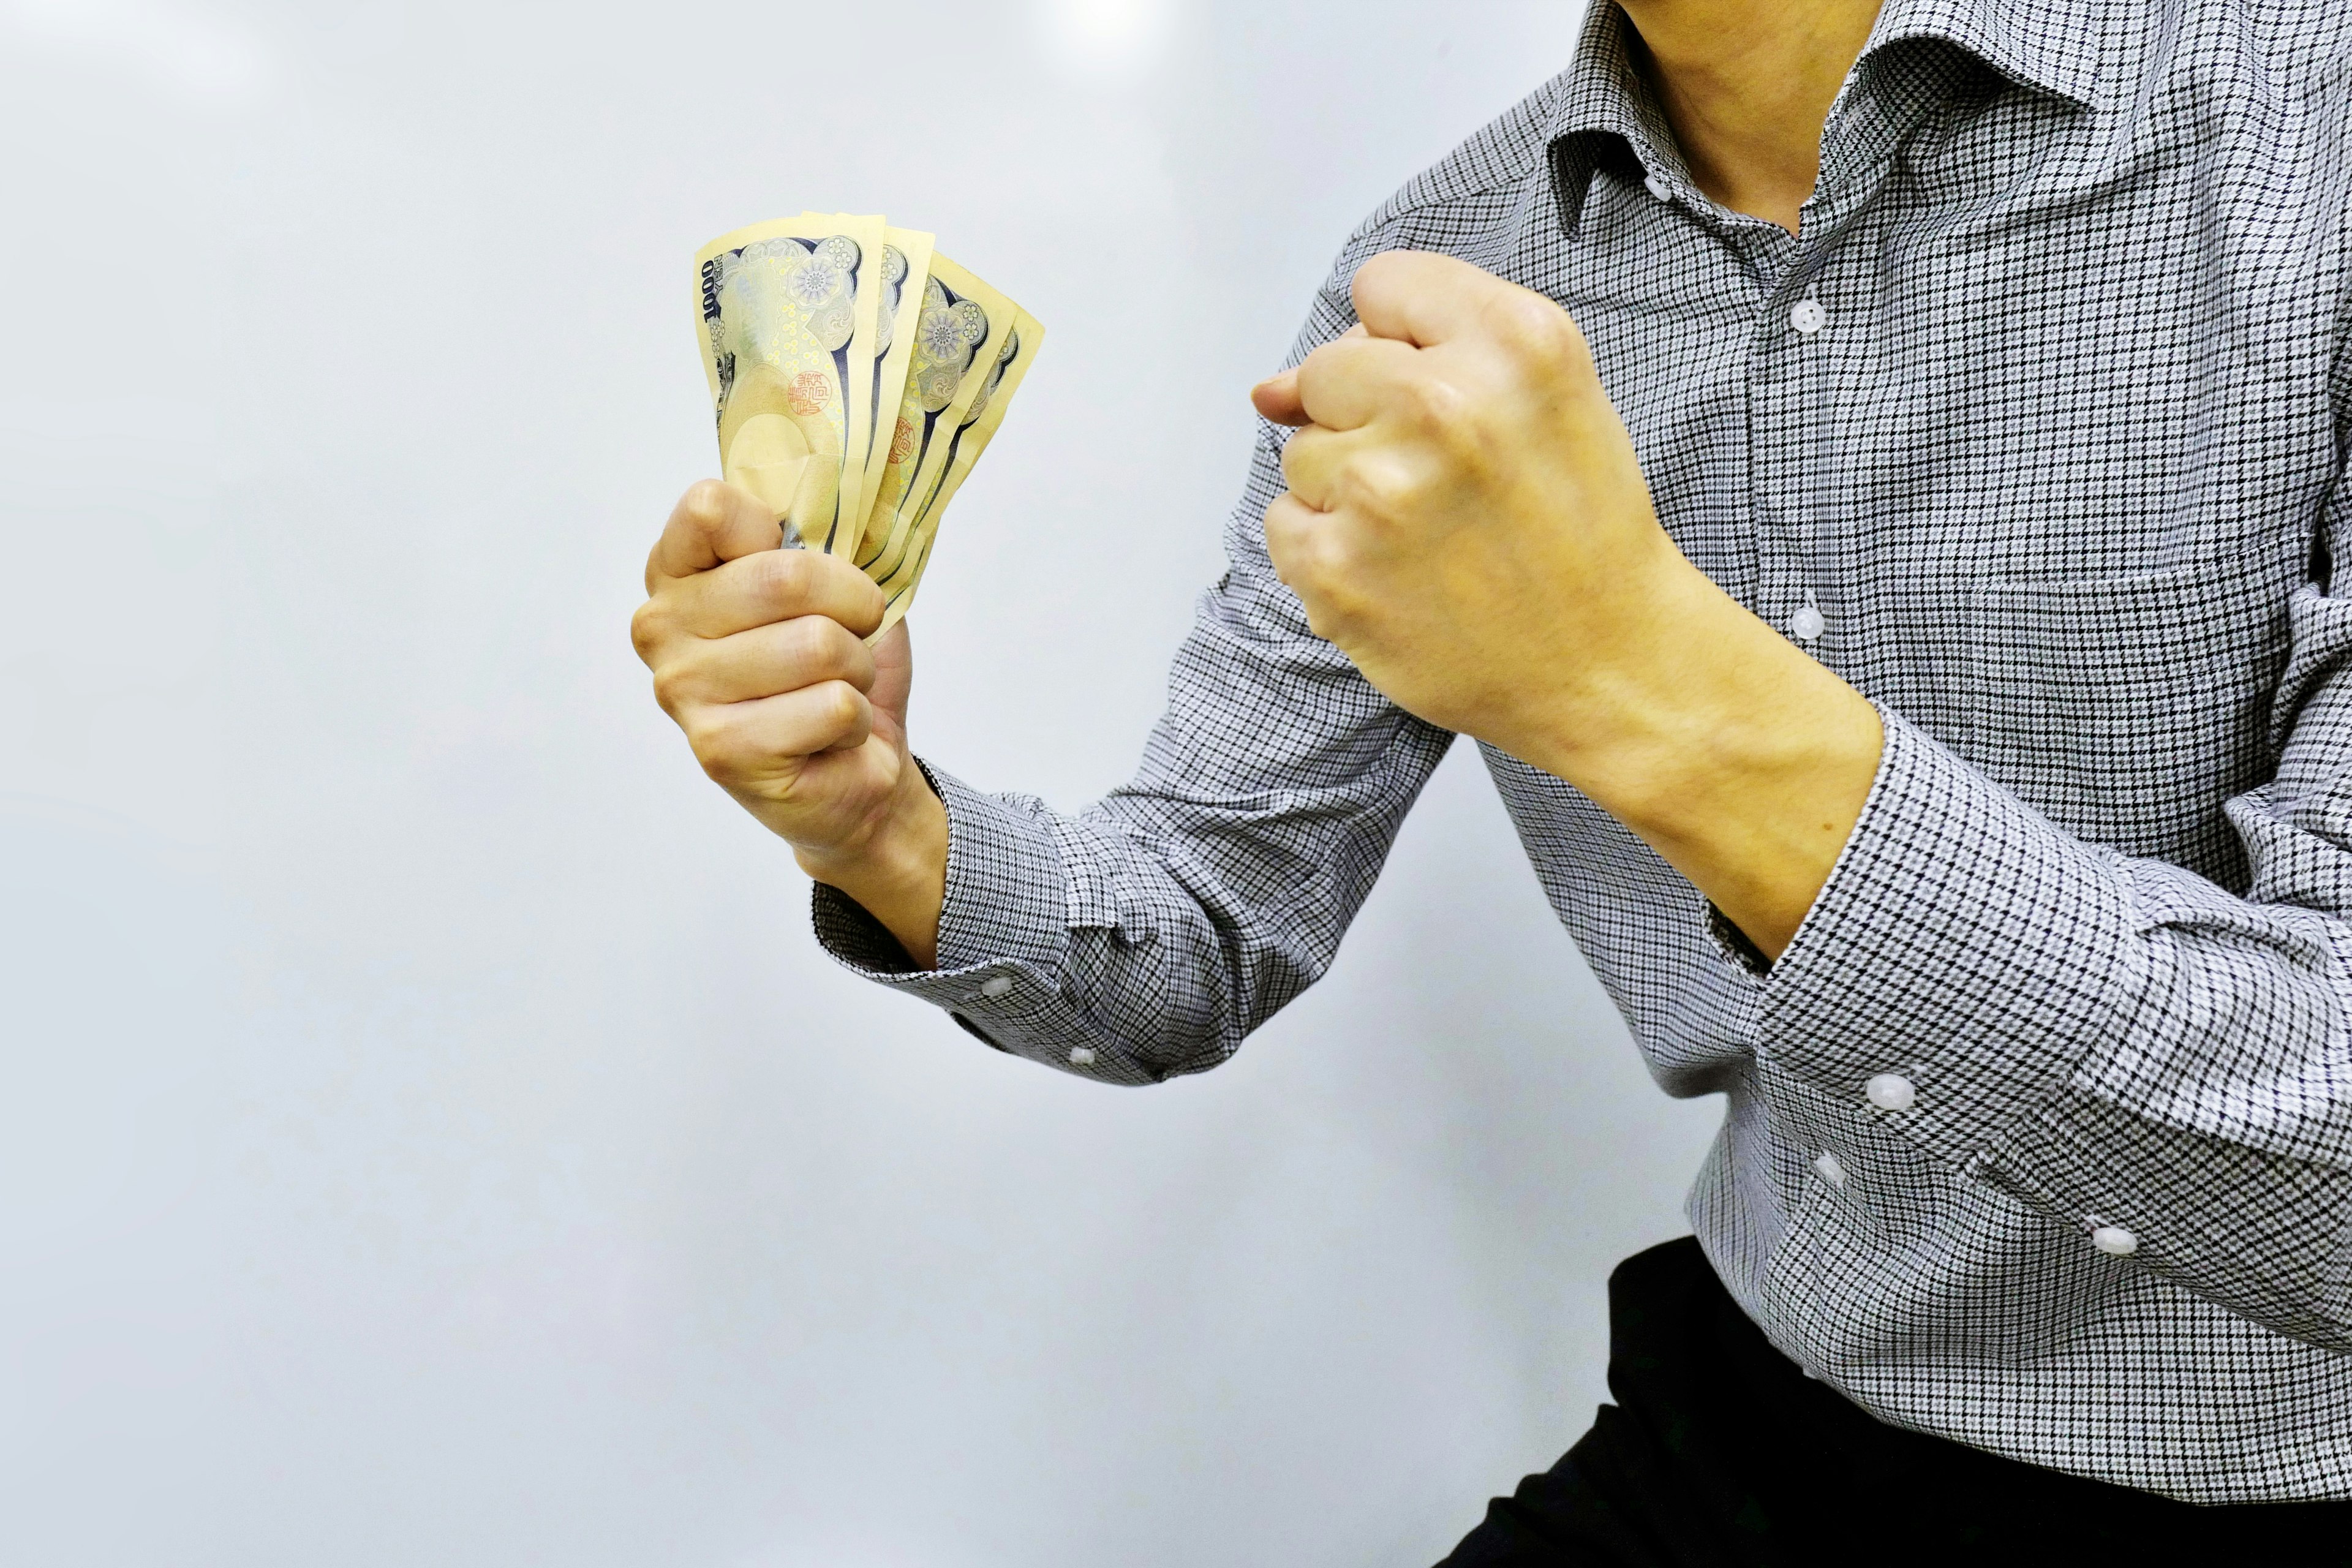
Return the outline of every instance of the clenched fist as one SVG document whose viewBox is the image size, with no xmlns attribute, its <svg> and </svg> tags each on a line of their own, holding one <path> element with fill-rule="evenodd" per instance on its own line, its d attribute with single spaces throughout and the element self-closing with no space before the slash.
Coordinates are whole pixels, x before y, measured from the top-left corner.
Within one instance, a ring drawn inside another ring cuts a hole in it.
<svg viewBox="0 0 2352 1568">
<path fill-rule="evenodd" d="M 911 680 L 911 651 L 903 622 L 869 649 L 862 640 L 882 619 L 884 598 L 873 583 L 846 562 L 808 551 L 785 551 L 772 510 L 742 489 L 706 480 L 689 489 L 671 515 L 647 562 L 646 599 L 633 616 L 633 643 L 653 673 L 656 700 L 682 729 L 704 771 L 759 820 L 790 843 L 806 872 L 854 897 L 894 933 L 920 967 L 933 963 L 944 884 L 947 829 L 944 810 L 907 749 L 906 709 Z"/>
<path fill-rule="evenodd" d="M 1368 260 L 1352 280 L 1359 326 L 1253 394 L 1265 417 L 1298 427 L 1283 458 L 1288 490 L 1265 513 L 1265 542 L 1277 574 L 1299 597 L 1313 628 L 1350 658 L 1370 682 L 1409 712 L 1480 739 L 1571 782 L 1643 836 L 1772 953 L 1794 932 L 1858 817 L 1883 741 L 1874 710 L 1855 691 L 1729 597 L 1684 557 L 1659 523 L 1633 447 L 1575 322 L 1553 301 L 1448 256 L 1396 251 Z"/>
<path fill-rule="evenodd" d="M 1303 428 L 1288 440 L 1282 463 L 1289 491 L 1266 512 L 1266 540 L 1276 572 L 1301 599 L 1314 629 L 1349 655 L 1373 684 L 1414 714 L 1534 760 L 1581 705 L 1580 687 L 1652 638 L 1658 600 L 1708 588 L 1659 526 L 1630 437 L 1605 393 L 1579 328 L 1556 303 L 1448 256 L 1396 251 L 1368 260 L 1353 280 L 1360 325 L 1255 392 L 1261 413 Z"/>
</svg>

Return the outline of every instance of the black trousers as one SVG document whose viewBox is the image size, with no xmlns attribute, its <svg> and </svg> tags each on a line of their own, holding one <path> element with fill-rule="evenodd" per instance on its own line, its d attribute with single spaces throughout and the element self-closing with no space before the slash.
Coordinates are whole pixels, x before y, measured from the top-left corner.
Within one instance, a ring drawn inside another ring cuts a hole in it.
<svg viewBox="0 0 2352 1568">
<path fill-rule="evenodd" d="M 1492 1502 L 1486 1519 L 1438 1568 L 1697 1568 L 1964 1563 L 1995 1564 L 2212 1563 L 2217 1568 L 2352 1564 L 2352 1501 L 2199 1507 L 2124 1487 L 2080 1479 L 1881 1424 L 1781 1356 L 1725 1290 L 1693 1237 L 1638 1253 L 1611 1277 L 1611 1404 L 1601 1406 L 1594 1426 L 1555 1467 Z"/>
</svg>

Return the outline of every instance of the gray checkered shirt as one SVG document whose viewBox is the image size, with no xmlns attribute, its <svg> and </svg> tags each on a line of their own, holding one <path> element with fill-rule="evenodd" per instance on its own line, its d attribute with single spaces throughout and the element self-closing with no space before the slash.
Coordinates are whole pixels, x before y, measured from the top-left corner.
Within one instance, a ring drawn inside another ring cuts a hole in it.
<svg viewBox="0 0 2352 1568">
<path fill-rule="evenodd" d="M 1890 0 L 1831 118 L 1801 237 L 1720 207 L 1695 186 L 1632 58 L 1623 14 L 1597 0 L 1572 68 L 1403 188 L 1352 237 L 1315 303 L 1296 356 L 1345 331 L 1353 268 L 1386 248 L 1446 251 L 1555 298 L 1583 325 L 1674 540 L 1714 580 L 1775 626 L 1811 601 L 1827 625 L 1809 651 L 1880 705 L 1887 745 L 1859 826 L 1790 948 L 1768 970 L 1655 854 L 1569 784 L 1488 748 L 1485 758 L 1559 917 L 1607 987 L 1668 1094 L 1727 1096 L 1727 1121 L 1689 1199 L 1689 1218 L 1725 1283 L 1783 1352 L 1880 1418 L 2049 1467 L 2202 1501 L 2352 1498 L 2352 594 L 2332 595 L 2331 564 L 2352 552 L 2352 499 L 2340 484 L 2347 411 L 2345 126 L 2352 11 L 2342 0 Z M 1392 707 L 1307 625 L 1267 563 L 1261 513 L 1278 490 L 1281 433 L 1268 426 L 1135 782 L 1075 816 L 935 775 L 952 828 L 939 970 L 919 973 L 857 907 L 820 889 L 818 932 L 845 963 L 940 1006 L 1000 1049 L 1108 1083 L 1142 1084 L 1213 1067 L 1327 968 L 1411 804 L 1454 738 Z"/>
</svg>

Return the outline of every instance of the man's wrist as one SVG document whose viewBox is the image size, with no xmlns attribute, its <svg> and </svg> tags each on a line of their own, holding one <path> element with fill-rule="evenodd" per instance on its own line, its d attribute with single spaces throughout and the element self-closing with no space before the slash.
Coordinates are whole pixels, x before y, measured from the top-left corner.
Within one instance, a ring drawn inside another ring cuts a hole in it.
<svg viewBox="0 0 2352 1568">
<path fill-rule="evenodd" d="M 906 777 L 888 814 L 855 847 L 820 852 L 795 846 L 795 858 L 805 873 L 857 902 L 897 939 L 919 969 L 935 968 L 940 920 L 944 903 L 950 835 L 945 805 L 910 758 Z"/>
</svg>

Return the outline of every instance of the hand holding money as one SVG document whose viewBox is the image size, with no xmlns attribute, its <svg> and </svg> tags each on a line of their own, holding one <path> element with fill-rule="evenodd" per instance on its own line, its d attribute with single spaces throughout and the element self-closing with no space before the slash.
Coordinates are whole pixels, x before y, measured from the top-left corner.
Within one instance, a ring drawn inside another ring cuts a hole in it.
<svg viewBox="0 0 2352 1568">
<path fill-rule="evenodd" d="M 885 612 L 883 591 L 847 560 L 812 551 L 783 551 L 770 503 L 740 488 L 708 479 L 688 489 L 670 516 L 646 567 L 646 599 L 632 619 L 633 642 L 653 673 L 656 699 L 685 732 L 707 773 L 765 826 L 792 844 L 804 870 L 855 898 L 893 932 L 919 965 L 931 964 L 944 889 L 947 826 L 943 807 L 908 752 L 905 721 L 912 663 L 904 626 L 873 638 Z"/>
<path fill-rule="evenodd" d="M 946 508 L 993 437 L 1043 339 L 1043 328 L 1006 298 L 936 250 L 932 235 L 891 227 L 879 216 L 809 213 L 735 231 L 708 244 L 696 258 L 697 321 L 726 478 L 766 504 L 786 543 L 851 561 L 884 591 L 883 630 L 906 615 L 929 560 Z"/>
<path fill-rule="evenodd" d="M 944 808 L 908 752 L 905 724 L 912 660 L 902 620 L 929 563 L 945 510 L 994 434 L 1044 336 L 1038 322 L 935 248 L 929 235 L 892 228 L 878 217 L 808 214 L 722 236 L 697 256 L 695 310 L 727 483 L 699 483 L 679 501 L 653 552 L 632 635 L 663 707 L 684 730 L 704 770 L 753 816 L 792 844 L 804 870 L 852 897 L 894 934 L 919 967 L 933 963 L 944 890 L 948 828 Z"/>
</svg>

